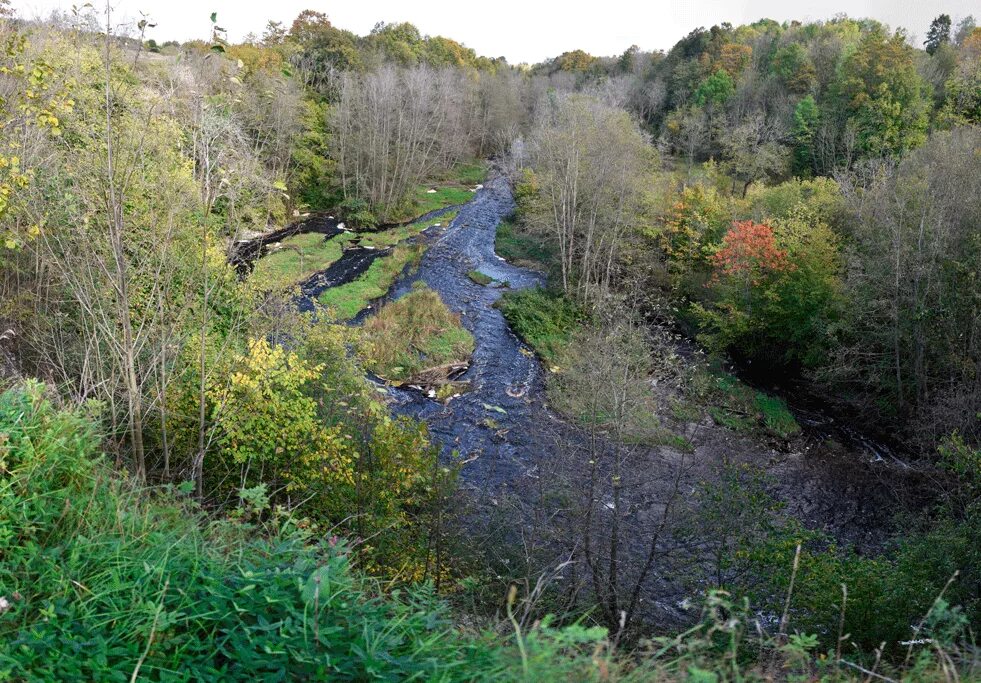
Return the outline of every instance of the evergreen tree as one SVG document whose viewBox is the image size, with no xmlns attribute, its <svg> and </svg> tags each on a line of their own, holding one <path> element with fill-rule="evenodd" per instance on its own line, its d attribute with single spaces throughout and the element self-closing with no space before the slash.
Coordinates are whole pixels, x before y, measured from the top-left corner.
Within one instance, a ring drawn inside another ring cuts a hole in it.
<svg viewBox="0 0 981 683">
<path fill-rule="evenodd" d="M 927 38 L 924 44 L 927 53 L 933 55 L 939 48 L 942 44 L 946 44 L 950 42 L 952 21 L 950 15 L 946 14 L 941 14 L 932 21 L 927 34 Z"/>
</svg>

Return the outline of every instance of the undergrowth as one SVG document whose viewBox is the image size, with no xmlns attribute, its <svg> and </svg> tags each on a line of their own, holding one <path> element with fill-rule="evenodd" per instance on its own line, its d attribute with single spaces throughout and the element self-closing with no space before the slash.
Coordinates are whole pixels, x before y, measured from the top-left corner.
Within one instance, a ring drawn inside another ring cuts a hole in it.
<svg viewBox="0 0 981 683">
<path fill-rule="evenodd" d="M 496 629 L 484 631 L 459 626 L 445 603 L 426 585 L 392 589 L 352 569 L 345 542 L 281 512 L 268 511 L 261 519 L 247 510 L 229 519 L 208 517 L 188 495 L 186 486 L 142 488 L 118 474 L 100 451 L 96 404 L 84 410 L 54 408 L 41 384 L 29 383 L 0 395 L 0 679 L 24 681 L 424 680 L 429 681 L 739 681 L 976 680 L 977 659 L 963 615 L 938 597 L 915 629 L 921 641 L 894 665 L 873 656 L 859 659 L 820 649 L 819 638 L 787 629 L 787 613 L 777 626 L 764 624 L 756 612 L 722 592 L 711 592 L 700 619 L 685 631 L 640 642 L 634 654 L 616 654 L 604 629 L 576 624 L 559 628 L 551 618 L 528 624 L 515 617 L 515 592 L 506 600 L 506 617 Z"/>
<path fill-rule="evenodd" d="M 573 334 L 586 319 L 586 314 L 579 306 L 564 296 L 539 288 L 505 292 L 496 304 L 516 334 L 526 342 L 549 364 L 555 365 L 562 348 L 570 342 Z"/>
<path fill-rule="evenodd" d="M 506 219 L 499 223 L 496 230 L 495 245 L 495 252 L 507 261 L 520 266 L 543 270 L 548 269 L 555 259 L 553 252 L 537 237 L 523 230 L 519 229 L 513 219 Z"/>
</svg>

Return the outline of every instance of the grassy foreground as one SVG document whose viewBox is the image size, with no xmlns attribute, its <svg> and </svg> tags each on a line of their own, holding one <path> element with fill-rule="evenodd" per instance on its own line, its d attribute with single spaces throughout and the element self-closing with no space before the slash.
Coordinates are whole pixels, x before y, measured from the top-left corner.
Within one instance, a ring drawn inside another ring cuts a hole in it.
<svg viewBox="0 0 981 683">
<path fill-rule="evenodd" d="M 387 304 L 365 322 L 363 329 L 365 365 L 382 378 L 394 381 L 403 381 L 425 369 L 468 360 L 474 349 L 474 337 L 460 324 L 460 317 L 449 310 L 437 293 L 428 288 L 422 287 L 393 302 Z"/>
<path fill-rule="evenodd" d="M 116 473 L 100 451 L 97 420 L 83 412 L 52 407 L 41 384 L 31 383 L 0 394 L 0 655 L 0 679 L 23 681 L 97 680 L 102 681 L 372 680 L 479 681 L 658 681 L 869 680 L 863 672 L 815 650 L 817 639 L 806 634 L 757 636 L 754 613 L 721 594 L 711 594 L 700 621 L 679 636 L 657 638 L 630 657 L 614 654 L 603 628 L 554 627 L 548 618 L 529 626 L 510 619 L 491 632 L 460 628 L 446 604 L 424 586 L 391 590 L 353 569 L 343 541 L 325 540 L 288 517 L 277 516 L 261 526 L 233 518 L 208 518 L 183 492 L 184 487 L 139 488 Z M 963 665 L 965 651 L 953 649 L 953 635 L 931 627 L 922 632 L 932 643 L 898 671 L 883 664 L 877 670 L 889 680 L 951 681 L 949 664 Z M 972 680 L 969 664 L 960 680 Z"/>
<path fill-rule="evenodd" d="M 533 671 L 549 680 L 595 679 L 598 667 L 590 655 L 603 636 L 602 630 L 577 628 L 558 631 L 545 626 L 524 635 L 520 649 L 490 634 L 465 633 L 454 626 L 448 608 L 424 586 L 385 594 L 380 584 L 365 578 L 351 567 L 343 542 L 324 543 L 285 518 L 261 527 L 225 520 L 209 520 L 180 491 L 139 489 L 116 475 L 99 451 L 96 423 L 77 412 L 56 410 L 45 400 L 43 386 L 35 384 L 0 395 L 0 557 L 0 679 L 29 681 L 340 680 L 522 680 Z"/>
</svg>

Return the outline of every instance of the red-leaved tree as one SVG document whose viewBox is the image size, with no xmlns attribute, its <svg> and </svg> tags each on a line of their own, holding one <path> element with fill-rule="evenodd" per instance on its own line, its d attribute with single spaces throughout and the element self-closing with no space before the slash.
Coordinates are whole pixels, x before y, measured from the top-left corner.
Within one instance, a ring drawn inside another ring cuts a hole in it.
<svg viewBox="0 0 981 683">
<path fill-rule="evenodd" d="M 712 280 L 716 284 L 724 276 L 740 280 L 747 286 L 759 286 L 768 275 L 795 270 L 795 265 L 790 262 L 786 251 L 778 247 L 773 231 L 768 225 L 746 221 L 733 221 L 732 226 L 723 238 L 722 248 L 712 256 L 712 260 L 715 270 Z"/>
</svg>

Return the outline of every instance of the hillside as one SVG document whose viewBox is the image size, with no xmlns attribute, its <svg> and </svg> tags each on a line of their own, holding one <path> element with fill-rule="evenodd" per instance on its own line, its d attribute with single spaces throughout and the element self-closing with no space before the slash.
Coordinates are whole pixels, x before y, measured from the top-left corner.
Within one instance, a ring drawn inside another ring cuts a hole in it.
<svg viewBox="0 0 981 683">
<path fill-rule="evenodd" d="M 531 67 L 483 57 L 456 41 L 394 22 L 357 36 L 314 10 L 233 45 L 213 13 L 210 40 L 160 44 L 107 8 L 84 7 L 29 22 L 0 7 L 0 391 L 0 678 L 15 680 L 224 680 L 967 681 L 981 678 L 975 633 L 981 625 L 981 35 L 972 18 L 937 15 L 922 41 L 871 18 L 717 25 L 692 31 L 669 50 L 598 57 L 576 48 Z"/>
</svg>

